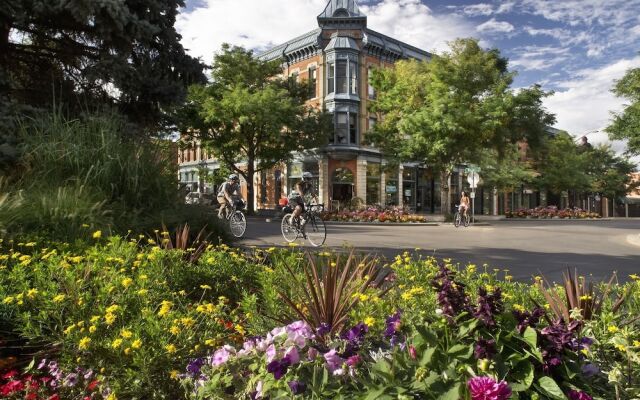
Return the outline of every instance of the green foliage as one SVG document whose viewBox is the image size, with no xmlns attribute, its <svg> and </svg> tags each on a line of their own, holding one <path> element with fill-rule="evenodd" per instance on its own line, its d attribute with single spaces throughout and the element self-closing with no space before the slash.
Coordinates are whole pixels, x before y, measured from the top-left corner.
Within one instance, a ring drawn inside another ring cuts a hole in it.
<svg viewBox="0 0 640 400">
<path fill-rule="evenodd" d="M 221 52 L 215 56 L 212 68 L 212 82 L 206 85 L 190 87 L 189 102 L 181 112 L 183 126 L 201 141 L 204 147 L 211 150 L 216 157 L 228 167 L 244 177 L 248 187 L 248 210 L 253 211 L 253 177 L 256 172 L 268 169 L 290 158 L 293 152 L 312 148 L 325 144 L 330 127 L 328 115 L 305 105 L 307 89 L 305 84 L 299 84 L 292 78 L 280 77 L 282 71 L 279 62 L 267 62 L 254 57 L 253 53 L 238 47 L 223 46 Z M 238 166 L 246 161 L 247 167 L 242 169 Z"/>
<path fill-rule="evenodd" d="M 612 91 L 616 96 L 624 98 L 630 101 L 622 112 L 614 114 L 612 123 L 606 130 L 612 140 L 627 140 L 627 153 L 631 155 L 640 155 L 640 68 L 635 68 L 627 71 L 624 77 L 618 81 Z"/>
<path fill-rule="evenodd" d="M 542 100 L 547 94 L 535 86 L 515 94 L 509 89 L 513 75 L 506 68 L 506 60 L 502 58 L 497 50 L 486 51 L 481 49 L 477 41 L 470 39 L 460 39 L 450 44 L 450 51 L 424 62 L 412 61 L 400 61 L 394 68 L 374 71 L 373 84 L 378 94 L 377 101 L 372 103 L 372 112 L 384 114 L 385 118 L 377 124 L 369 139 L 380 146 L 389 157 L 402 161 L 420 161 L 432 166 L 440 173 L 443 184 L 442 197 L 442 209 L 450 210 L 447 186 L 453 166 L 464 163 L 479 163 L 483 149 L 493 149 L 502 154 L 505 145 L 531 137 L 533 141 L 540 135 L 546 124 L 553 122 L 553 117 L 542 108 Z"/>
<path fill-rule="evenodd" d="M 184 205 L 178 190 L 176 167 L 173 161 L 175 156 L 169 143 L 141 138 L 134 140 L 129 136 L 131 125 L 115 114 L 90 114 L 78 119 L 67 119 L 59 111 L 20 121 L 19 138 L 23 145 L 19 168 L 14 169 L 0 189 L 4 199 L 0 204 L 0 228 L 7 235 L 45 235 L 56 240 L 71 240 L 85 236 L 87 229 L 110 229 L 124 234 L 128 231 L 149 232 L 160 227 L 163 222 L 171 227 L 189 221 L 194 229 L 201 229 L 205 224 L 214 235 L 212 240 L 227 239 L 227 235 L 210 210 Z"/>
<path fill-rule="evenodd" d="M 538 180 L 538 184 L 542 187 L 558 193 L 565 190 L 573 190 L 581 192 L 590 190 L 591 182 L 587 173 L 589 166 L 589 160 L 587 151 L 581 151 L 575 143 L 572 137 L 567 132 L 562 132 L 549 140 L 546 150 L 539 164 L 539 170 L 541 174 Z"/>
<path fill-rule="evenodd" d="M 630 174 L 636 170 L 636 165 L 628 159 L 618 156 L 609 146 L 599 146 L 589 150 L 588 155 L 588 173 L 591 179 L 591 192 L 598 193 L 613 199 L 625 196 L 639 186 L 640 182 L 633 182 Z"/>
<path fill-rule="evenodd" d="M 496 150 L 485 150 L 483 153 L 483 158 L 480 164 L 482 167 L 482 178 L 484 187 L 495 188 L 501 191 L 510 192 L 524 184 L 533 183 L 536 173 L 530 163 L 521 159 L 521 155 L 517 144 L 504 146 L 502 158 Z"/>
<path fill-rule="evenodd" d="M 67 102 L 66 106 L 77 111 L 81 107 L 111 105 L 116 107 L 132 121 L 157 133 L 157 128 L 168 126 L 167 111 L 184 100 L 187 85 L 204 81 L 203 66 L 198 60 L 187 55 L 174 26 L 179 9 L 184 6 L 183 0 L 103 1 L 80 0 L 61 2 L 53 2 L 46 0 L 6 2 L 0 11 L 1 26 L 0 31 L 0 94 L 8 94 L 9 99 L 24 104 L 47 109 L 58 97 Z"/>
</svg>

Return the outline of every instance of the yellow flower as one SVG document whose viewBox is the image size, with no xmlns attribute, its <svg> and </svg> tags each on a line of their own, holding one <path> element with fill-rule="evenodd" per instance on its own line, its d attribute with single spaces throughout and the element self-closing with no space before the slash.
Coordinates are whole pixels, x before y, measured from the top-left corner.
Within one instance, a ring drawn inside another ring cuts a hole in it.
<svg viewBox="0 0 640 400">
<path fill-rule="evenodd" d="M 524 312 L 525 310 L 525 309 L 522 305 L 518 304 L 514 304 L 513 307 L 513 309 L 520 312 Z"/>
<path fill-rule="evenodd" d="M 115 323 L 116 318 L 115 314 L 109 313 L 107 313 L 104 318 L 105 318 L 105 322 L 109 325 L 113 324 L 114 321 Z"/>
<path fill-rule="evenodd" d="M 78 348 L 81 350 L 86 350 L 91 342 L 91 338 L 87 337 L 83 337 L 79 342 L 79 344 Z"/>
<path fill-rule="evenodd" d="M 92 236 L 94 239 L 98 239 L 102 237 L 102 232 L 99 230 L 95 231 L 92 235 Z"/>
<path fill-rule="evenodd" d="M 95 315 L 91 317 L 90 322 L 95 323 L 101 319 L 101 316 Z"/>
<path fill-rule="evenodd" d="M 139 339 L 137 339 L 132 342 L 131 346 L 133 349 L 137 349 L 141 348 L 142 344 L 142 341 Z"/>
<path fill-rule="evenodd" d="M 200 288 L 206 290 L 211 290 L 212 288 L 211 286 L 207 285 L 200 285 Z"/>
<path fill-rule="evenodd" d="M 113 313 L 119 309 L 119 306 L 114 304 L 108 307 L 107 306 L 106 313 Z"/>
<path fill-rule="evenodd" d="M 53 300 L 55 303 L 59 303 L 65 300 L 66 296 L 67 295 L 61 294 L 59 294 L 53 298 Z"/>
<path fill-rule="evenodd" d="M 622 344 L 615 344 L 615 348 L 622 352 L 625 352 L 627 347 Z"/>
<path fill-rule="evenodd" d="M 164 300 L 166 301 L 162 301 L 160 309 L 157 314 L 158 316 L 162 317 L 168 314 L 171 310 L 171 308 L 173 305 L 170 301 Z"/>
<path fill-rule="evenodd" d="M 123 340 L 119 338 L 118 338 L 114 340 L 111 345 L 112 348 L 115 349 L 119 348 L 122 345 L 123 341 Z"/>
<path fill-rule="evenodd" d="M 640 276 L 639 276 L 636 274 L 632 274 L 628 276 L 633 280 L 640 280 Z"/>
<path fill-rule="evenodd" d="M 236 332 L 240 333 L 239 334 L 244 336 L 246 332 L 244 328 L 239 324 L 236 324 L 235 327 Z"/>
<path fill-rule="evenodd" d="M 180 333 L 180 329 L 179 327 L 174 325 L 174 326 L 171 327 L 169 331 L 170 331 L 170 333 L 174 335 L 178 335 Z"/>
<path fill-rule="evenodd" d="M 69 326 L 62 332 L 66 335 L 68 335 L 74 331 L 76 327 L 75 325 L 71 325 Z"/>
<path fill-rule="evenodd" d="M 116 393 L 112 393 L 110 394 L 108 395 L 110 396 L 107 396 L 106 400 L 117 400 L 117 398 L 115 394 Z"/>
<path fill-rule="evenodd" d="M 91 333 L 95 333 L 97 331 L 97 327 L 94 325 L 93 325 L 89 327 L 89 332 Z"/>
<path fill-rule="evenodd" d="M 121 284 L 126 288 L 128 288 L 133 282 L 134 281 L 130 278 L 126 278 L 122 280 Z"/>
<path fill-rule="evenodd" d="M 131 352 L 131 348 L 126 348 L 124 351 L 124 353 L 125 355 L 129 355 Z"/>
<path fill-rule="evenodd" d="M 583 301 L 591 300 L 593 298 L 589 295 L 584 295 L 580 297 L 580 300 Z"/>
<path fill-rule="evenodd" d="M 374 325 L 375 321 L 375 319 L 374 318 L 369 316 L 370 317 L 366 317 L 363 322 L 368 326 L 370 327 Z"/>
<path fill-rule="evenodd" d="M 640 341 L 636 340 L 633 341 L 633 346 L 638 347 L 640 347 Z"/>
<path fill-rule="evenodd" d="M 14 297 L 10 296 L 7 297 L 3 299 L 3 304 L 12 304 L 14 301 Z"/>
<path fill-rule="evenodd" d="M 128 339 L 132 337 L 133 335 L 133 333 L 131 331 L 124 329 L 120 333 L 123 338 Z"/>
<path fill-rule="evenodd" d="M 369 298 L 369 296 L 365 294 L 360 294 L 359 296 L 359 300 L 362 302 L 366 302 Z"/>
<path fill-rule="evenodd" d="M 505 279 L 508 283 L 509 282 L 513 280 L 513 276 L 511 275 L 505 275 Z"/>
<path fill-rule="evenodd" d="M 332 267 L 336 267 L 337 266 L 336 262 L 331 262 L 330 265 Z"/>
<path fill-rule="evenodd" d="M 176 346 L 172 344 L 170 344 L 165 346 L 166 351 L 171 354 L 176 352 L 177 350 Z"/>
<path fill-rule="evenodd" d="M 215 347 L 217 343 L 217 340 L 213 339 L 209 339 L 205 340 L 205 345 L 212 347 Z"/>
<path fill-rule="evenodd" d="M 179 371 L 175 370 L 172 370 L 170 373 L 170 378 L 176 380 L 177 380 L 179 375 Z"/>
<path fill-rule="evenodd" d="M 192 318 L 188 317 L 184 317 L 186 318 L 182 318 L 180 321 L 181 324 L 186 327 L 190 327 L 194 325 L 195 321 Z"/>
<path fill-rule="evenodd" d="M 611 333 L 615 333 L 619 331 L 618 327 L 614 326 L 615 325 L 611 325 L 606 329 Z"/>
<path fill-rule="evenodd" d="M 136 293 L 141 296 L 145 296 L 148 292 L 148 290 L 146 289 L 139 289 Z"/>
<path fill-rule="evenodd" d="M 38 289 L 32 288 L 33 289 L 29 289 L 26 296 L 30 299 L 34 299 L 35 297 L 38 293 Z"/>
</svg>

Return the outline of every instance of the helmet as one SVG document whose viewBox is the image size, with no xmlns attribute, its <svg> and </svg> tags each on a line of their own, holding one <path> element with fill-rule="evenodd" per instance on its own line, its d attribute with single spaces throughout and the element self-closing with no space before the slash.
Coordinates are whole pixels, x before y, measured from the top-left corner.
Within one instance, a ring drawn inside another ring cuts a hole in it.
<svg viewBox="0 0 640 400">
<path fill-rule="evenodd" d="M 235 182 L 239 181 L 239 178 L 237 174 L 231 174 L 230 176 L 229 174 L 228 180 L 231 181 L 237 181 Z"/>
<path fill-rule="evenodd" d="M 308 179 L 312 178 L 312 174 L 309 172 L 304 172 L 302 175 L 303 181 L 304 179 Z"/>
</svg>

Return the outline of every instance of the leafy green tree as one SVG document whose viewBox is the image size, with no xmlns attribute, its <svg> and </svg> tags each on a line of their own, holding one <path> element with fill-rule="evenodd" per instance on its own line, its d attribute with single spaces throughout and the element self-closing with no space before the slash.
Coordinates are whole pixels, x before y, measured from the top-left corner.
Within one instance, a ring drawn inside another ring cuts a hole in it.
<svg viewBox="0 0 640 400">
<path fill-rule="evenodd" d="M 21 104 L 49 108 L 52 102 L 64 102 L 67 107 L 77 111 L 107 105 L 113 105 L 139 125 L 155 132 L 158 128 L 169 124 L 167 111 L 184 100 L 187 86 L 197 82 L 204 82 L 203 64 L 186 54 L 174 25 L 179 8 L 184 6 L 184 0 L 76 0 L 62 1 L 40 0 L 0 1 L 0 101 L 16 101 Z"/>
<path fill-rule="evenodd" d="M 573 138 L 566 132 L 562 132 L 549 140 L 543 155 L 539 162 L 538 169 L 541 174 L 537 180 L 539 186 L 557 193 L 567 190 L 578 192 L 588 192 L 591 188 L 592 181 L 588 172 L 590 155 L 588 151 L 581 151 L 575 143 Z"/>
<path fill-rule="evenodd" d="M 626 159 L 619 156 L 608 146 L 598 146 L 588 151 L 587 172 L 591 179 L 591 192 L 600 194 L 609 198 L 614 199 L 625 196 L 640 184 L 637 182 L 633 183 L 630 174 L 636 170 L 635 164 Z"/>
<path fill-rule="evenodd" d="M 621 113 L 614 114 L 612 123 L 606 130 L 612 140 L 628 140 L 627 147 L 627 153 L 633 155 L 640 155 L 640 68 L 629 69 L 621 80 L 617 81 L 613 91 L 618 96 L 630 100 L 630 102 Z"/>
<path fill-rule="evenodd" d="M 501 191 L 508 192 L 512 192 L 523 184 L 528 184 L 533 182 L 537 174 L 531 162 L 523 160 L 517 144 L 512 144 L 503 148 L 503 154 L 500 156 L 496 150 L 490 149 L 484 153 L 482 161 L 480 163 L 482 170 L 481 174 L 484 187 L 489 188 L 495 188 Z"/>
<path fill-rule="evenodd" d="M 308 87 L 305 83 L 299 84 L 292 78 L 282 77 L 282 69 L 279 62 L 267 62 L 254 57 L 253 53 L 242 48 L 223 45 L 221 52 L 214 59 L 211 84 L 192 86 L 189 95 L 189 100 L 182 113 L 182 122 L 204 146 L 210 149 L 217 158 L 231 169 L 244 177 L 247 183 L 249 212 L 253 212 L 254 194 L 253 180 L 256 172 L 267 170 L 284 161 L 289 160 L 294 152 L 325 145 L 332 127 L 330 117 L 324 112 L 305 105 Z"/>
<path fill-rule="evenodd" d="M 537 86 L 514 93 L 509 89 L 514 75 L 507 70 L 507 60 L 501 57 L 497 50 L 482 50 L 477 41 L 472 39 L 458 39 L 450 44 L 450 50 L 425 62 L 412 60 L 398 62 L 394 68 L 375 71 L 372 82 L 378 93 L 377 101 L 373 102 L 371 110 L 385 116 L 370 135 L 371 141 L 381 147 L 386 155 L 400 161 L 421 161 L 434 167 L 441 177 L 441 207 L 447 213 L 450 209 L 449 184 L 454 166 L 465 163 L 480 163 L 484 149 L 493 149 L 501 155 L 506 145 L 531 137 L 535 139 L 543 135 L 545 125 L 553 123 L 554 117 L 546 112 L 542 106 L 542 98 L 547 95 Z"/>
</svg>

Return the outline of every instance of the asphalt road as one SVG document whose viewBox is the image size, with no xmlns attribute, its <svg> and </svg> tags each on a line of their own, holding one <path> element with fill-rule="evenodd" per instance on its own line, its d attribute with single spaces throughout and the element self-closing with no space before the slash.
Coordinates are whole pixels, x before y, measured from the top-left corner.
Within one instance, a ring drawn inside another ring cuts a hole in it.
<svg viewBox="0 0 640 400">
<path fill-rule="evenodd" d="M 456 228 L 448 223 L 435 226 L 344 225 L 328 224 L 326 246 L 333 248 L 353 247 L 359 250 L 376 253 L 391 258 L 406 250 L 414 251 L 419 248 L 421 253 L 443 258 L 450 258 L 462 264 L 470 262 L 480 266 L 486 263 L 492 268 L 509 269 L 516 280 L 530 280 L 532 276 L 542 274 L 550 280 L 559 280 L 567 268 L 577 268 L 580 274 L 590 275 L 596 280 L 607 279 L 614 270 L 621 280 L 627 280 L 629 274 L 640 274 L 640 246 L 627 240 L 630 235 L 640 235 L 640 219 L 618 220 L 580 221 L 549 220 L 545 221 L 493 221 L 490 226 L 473 226 L 466 228 Z M 242 245 L 269 246 L 281 246 L 285 244 L 280 232 L 280 221 L 266 222 L 262 219 L 251 218 Z"/>
</svg>

